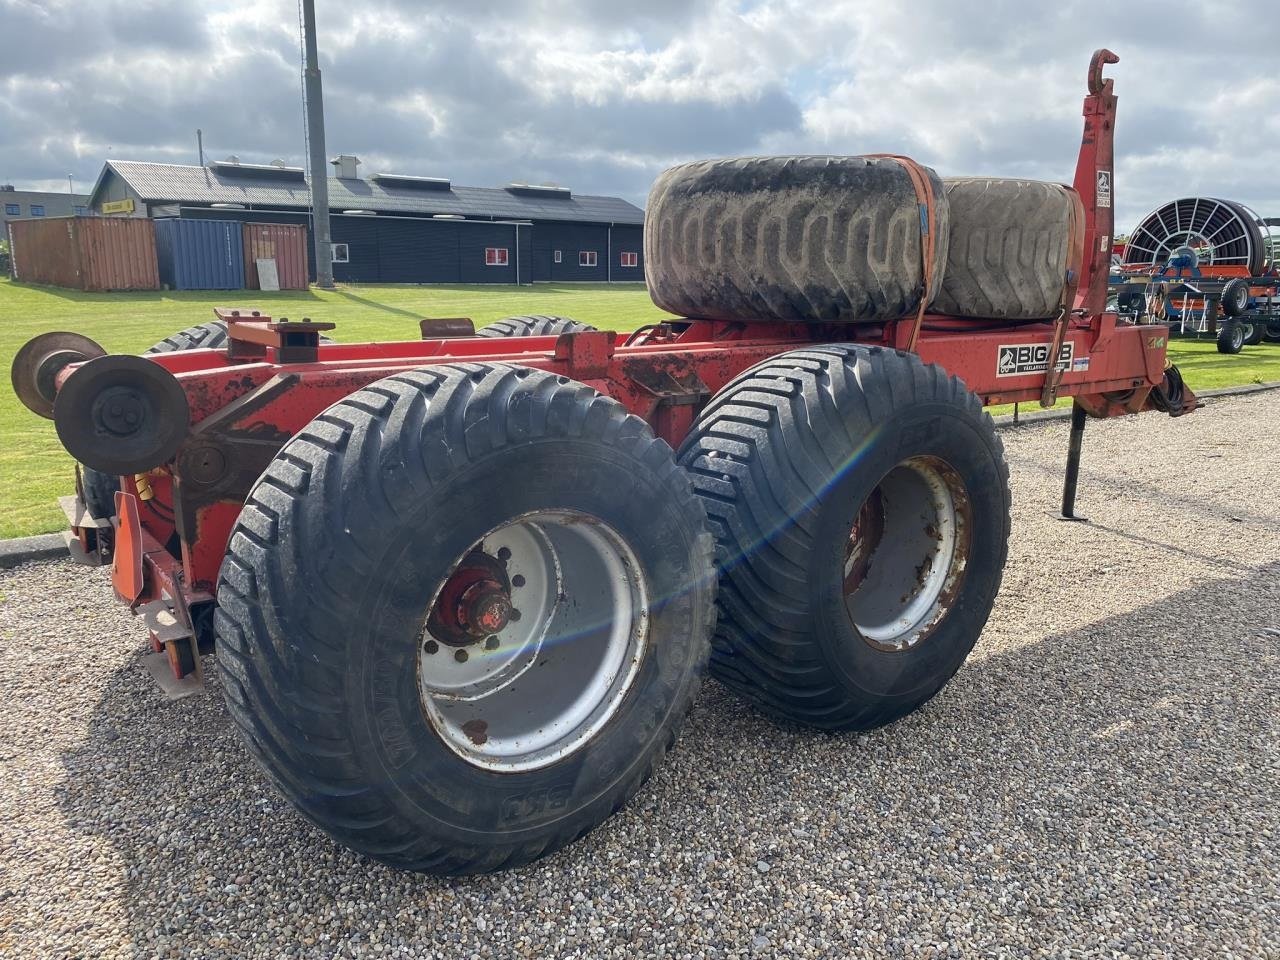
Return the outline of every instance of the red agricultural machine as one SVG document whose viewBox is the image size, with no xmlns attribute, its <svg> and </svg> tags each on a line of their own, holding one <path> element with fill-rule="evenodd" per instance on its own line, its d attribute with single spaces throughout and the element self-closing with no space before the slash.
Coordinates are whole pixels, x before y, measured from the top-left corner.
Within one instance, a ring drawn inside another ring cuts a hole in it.
<svg viewBox="0 0 1280 960">
<path fill-rule="evenodd" d="M 288 322 L 233 309 L 162 344 L 147 357 L 109 355 L 77 334 L 45 334 L 14 359 L 14 388 L 32 410 L 52 418 L 64 446 L 84 467 L 72 519 L 80 547 L 109 558 L 116 596 L 143 615 L 173 683 L 199 683 L 202 653 L 214 651 L 229 709 L 251 751 L 290 802 L 339 841 L 396 866 L 448 874 L 524 863 L 582 836 L 638 789 L 673 742 L 709 659 L 711 674 L 765 712 L 829 730 L 866 730 L 903 716 L 931 698 L 960 667 L 984 627 L 1000 583 L 1009 533 L 1008 470 L 986 404 L 1075 398 L 1062 513 L 1071 518 L 1085 420 L 1155 409 L 1179 416 L 1197 404 L 1166 359 L 1167 327 L 1123 322 L 1105 308 L 1112 227 L 1112 141 L 1116 102 L 1100 50 L 1091 62 L 1075 188 L 1021 181 L 947 180 L 901 157 L 756 158 L 683 165 L 663 175 L 650 198 L 646 236 L 649 287 L 657 303 L 681 317 L 620 335 L 552 318 L 514 318 L 474 333 L 469 320 L 423 321 L 421 341 L 327 344 L 328 323 Z"/>
</svg>

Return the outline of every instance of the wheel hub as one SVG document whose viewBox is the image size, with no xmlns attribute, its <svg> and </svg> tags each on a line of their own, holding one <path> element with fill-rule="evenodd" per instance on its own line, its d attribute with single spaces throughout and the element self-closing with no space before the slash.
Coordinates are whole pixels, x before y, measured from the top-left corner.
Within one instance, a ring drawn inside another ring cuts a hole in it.
<svg viewBox="0 0 1280 960">
<path fill-rule="evenodd" d="M 483 641 L 506 628 L 512 616 L 513 607 L 510 584 L 503 560 L 482 551 L 473 551 L 456 569 L 443 586 L 429 616 L 428 631 L 433 639 L 450 646 L 464 647 Z"/>
<path fill-rule="evenodd" d="M 457 613 L 459 623 L 468 634 L 477 640 L 483 639 L 504 629 L 508 624 L 512 605 L 510 597 L 501 583 L 491 579 L 477 581 L 463 591 Z"/>
<path fill-rule="evenodd" d="M 970 503 L 957 471 L 935 457 L 916 457 L 905 461 L 889 472 L 863 502 L 853 524 L 845 551 L 843 586 L 845 607 L 857 631 L 868 645 L 887 652 L 905 651 L 926 640 L 955 602 L 967 563 L 970 543 Z"/>
<path fill-rule="evenodd" d="M 435 594 L 420 643 L 418 684 L 425 715 L 451 750 L 476 767 L 508 771 L 535 769 L 553 762 L 582 747 L 618 710 L 641 663 L 648 636 L 647 583 L 630 548 L 611 527 L 594 517 L 556 509 L 526 515 L 488 533 L 460 559 Z"/>
</svg>

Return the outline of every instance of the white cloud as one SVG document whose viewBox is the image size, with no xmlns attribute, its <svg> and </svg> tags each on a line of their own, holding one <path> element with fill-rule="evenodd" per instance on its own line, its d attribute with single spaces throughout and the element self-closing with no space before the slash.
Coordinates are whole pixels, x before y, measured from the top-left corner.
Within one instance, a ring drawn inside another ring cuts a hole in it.
<svg viewBox="0 0 1280 960">
<path fill-rule="evenodd" d="M 1268 0 L 1025 3 L 1012 0 L 828 0 L 651 0 L 636 5 L 591 0 L 446 0 L 426 6 L 409 0 L 364 4 L 322 0 L 319 11 L 330 152 L 356 152 L 371 166 L 450 176 L 459 183 L 497 183 L 515 178 L 566 182 L 581 192 L 618 193 L 640 201 L 662 165 L 696 156 L 773 152 L 907 152 L 945 172 L 1071 179 L 1078 142 L 1085 70 L 1091 50 L 1105 42 L 1123 57 L 1112 73 L 1121 99 L 1117 136 L 1117 213 L 1122 226 L 1166 199 L 1193 193 L 1219 194 L 1280 215 L 1280 192 L 1271 168 L 1280 137 L 1280 81 L 1273 76 L 1270 37 L 1256 27 L 1273 12 Z M 106 157 L 188 159 L 198 125 L 212 153 L 302 160 L 297 10 L 294 0 L 213 3 L 197 9 L 179 0 L 119 0 L 92 4 L 0 0 L 0 31 L 8 43 L 0 69 L 0 179 L 55 185 L 69 169 L 89 183 Z"/>
</svg>

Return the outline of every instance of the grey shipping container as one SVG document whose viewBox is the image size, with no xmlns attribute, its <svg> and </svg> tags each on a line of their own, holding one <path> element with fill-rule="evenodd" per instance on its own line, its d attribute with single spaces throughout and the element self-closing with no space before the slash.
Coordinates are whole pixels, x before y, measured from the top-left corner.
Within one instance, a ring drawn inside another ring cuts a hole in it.
<svg viewBox="0 0 1280 960">
<path fill-rule="evenodd" d="M 193 220 L 165 219 L 155 221 L 157 254 L 161 283 L 175 290 L 236 290 L 245 288 L 245 272 L 242 227 L 239 222 L 216 220 Z"/>
</svg>

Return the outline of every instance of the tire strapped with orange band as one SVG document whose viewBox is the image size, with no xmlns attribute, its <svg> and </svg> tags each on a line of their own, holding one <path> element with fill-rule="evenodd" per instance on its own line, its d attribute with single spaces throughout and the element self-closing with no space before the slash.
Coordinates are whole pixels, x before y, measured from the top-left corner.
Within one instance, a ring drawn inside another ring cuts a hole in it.
<svg viewBox="0 0 1280 960">
<path fill-rule="evenodd" d="M 924 317 L 934 296 L 933 260 L 936 243 L 936 199 L 929 177 L 922 166 L 908 156 L 884 153 L 863 155 L 870 159 L 887 159 L 896 162 L 904 168 L 910 177 L 917 199 L 920 214 L 921 234 L 922 276 L 924 287 L 907 346 L 908 352 L 915 352 Z"/>
</svg>

